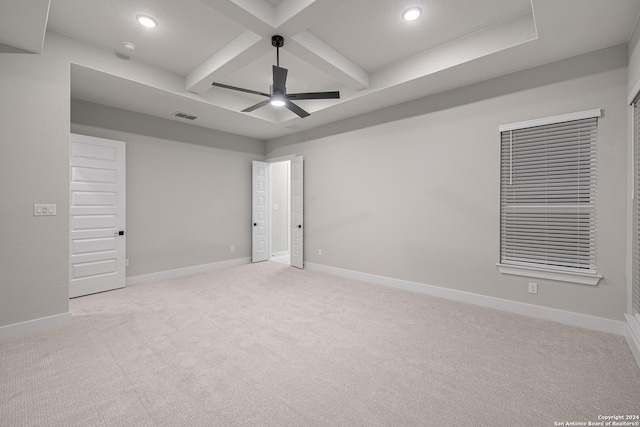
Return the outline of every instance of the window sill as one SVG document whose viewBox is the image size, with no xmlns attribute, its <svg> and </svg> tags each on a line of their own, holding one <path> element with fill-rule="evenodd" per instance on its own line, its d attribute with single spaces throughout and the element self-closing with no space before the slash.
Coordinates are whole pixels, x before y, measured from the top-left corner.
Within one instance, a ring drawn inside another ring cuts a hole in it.
<svg viewBox="0 0 640 427">
<path fill-rule="evenodd" d="M 501 273 L 515 275 L 553 280 L 589 285 L 593 286 L 597 285 L 602 276 L 594 274 L 588 274 L 573 272 L 568 272 L 521 266 L 497 263 L 498 269 Z"/>
</svg>

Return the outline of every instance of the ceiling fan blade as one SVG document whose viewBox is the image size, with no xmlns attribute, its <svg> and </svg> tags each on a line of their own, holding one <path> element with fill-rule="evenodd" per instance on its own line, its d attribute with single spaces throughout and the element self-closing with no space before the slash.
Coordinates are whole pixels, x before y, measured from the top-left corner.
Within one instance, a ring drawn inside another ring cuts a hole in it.
<svg viewBox="0 0 640 427">
<path fill-rule="evenodd" d="M 291 100 L 300 100 L 323 99 L 340 99 L 340 94 L 338 90 L 333 92 L 322 92 L 300 93 L 286 94 L 286 97 Z"/>
<path fill-rule="evenodd" d="M 268 94 L 261 92 L 251 90 L 237 87 L 233 86 L 227 85 L 220 83 L 213 82 L 212 85 L 213 86 L 224 88 L 247 93 L 269 97 L 272 95 Z"/>
<path fill-rule="evenodd" d="M 309 116 L 310 114 L 292 102 L 288 100 L 287 100 L 285 105 L 288 109 L 296 114 L 300 117 L 303 118 Z"/>
<path fill-rule="evenodd" d="M 286 90 L 286 82 L 288 70 L 275 65 L 273 65 L 273 93 L 279 93 L 284 94 Z"/>
<path fill-rule="evenodd" d="M 242 112 L 250 112 L 269 104 L 270 100 L 271 99 L 268 99 L 242 110 Z"/>
</svg>

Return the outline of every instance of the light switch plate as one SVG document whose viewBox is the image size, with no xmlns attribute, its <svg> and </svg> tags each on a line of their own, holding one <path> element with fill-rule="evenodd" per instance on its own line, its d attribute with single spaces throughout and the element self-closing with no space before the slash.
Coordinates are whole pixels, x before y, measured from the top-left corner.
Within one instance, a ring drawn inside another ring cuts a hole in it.
<svg viewBox="0 0 640 427">
<path fill-rule="evenodd" d="M 56 214 L 56 204 L 34 204 L 34 216 L 55 216 Z"/>
</svg>

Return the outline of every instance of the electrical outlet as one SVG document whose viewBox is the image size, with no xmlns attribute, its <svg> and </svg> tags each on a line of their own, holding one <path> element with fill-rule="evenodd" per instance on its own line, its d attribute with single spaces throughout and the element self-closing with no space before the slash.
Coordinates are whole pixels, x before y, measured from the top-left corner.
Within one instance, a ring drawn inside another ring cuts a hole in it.
<svg viewBox="0 0 640 427">
<path fill-rule="evenodd" d="M 531 282 L 529 282 L 528 285 L 528 292 L 531 294 L 537 294 L 538 292 L 538 287 L 537 283 Z"/>
<path fill-rule="evenodd" d="M 235 247 L 236 246 L 232 245 L 230 247 L 230 252 L 235 252 Z"/>
<path fill-rule="evenodd" d="M 322 249 L 318 249 L 318 255 L 321 256 L 322 256 L 323 252 L 322 254 Z"/>
<path fill-rule="evenodd" d="M 56 214 L 56 204 L 34 204 L 34 216 L 55 216 Z"/>
</svg>

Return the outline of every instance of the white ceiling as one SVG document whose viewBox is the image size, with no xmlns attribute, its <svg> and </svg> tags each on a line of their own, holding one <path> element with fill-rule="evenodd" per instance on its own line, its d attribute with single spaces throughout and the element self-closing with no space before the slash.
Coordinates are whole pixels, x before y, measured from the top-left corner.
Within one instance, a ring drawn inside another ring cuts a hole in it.
<svg viewBox="0 0 640 427">
<path fill-rule="evenodd" d="M 244 31 L 243 27 L 213 9 L 197 1 L 153 0 L 52 0 L 48 27 L 63 34 L 129 55 L 134 58 L 180 75 L 185 75 L 232 41 Z M 152 30 L 137 24 L 134 17 L 141 13 L 151 15 L 161 23 L 157 29 Z M 132 55 L 121 45 L 125 40 L 137 45 L 137 49 Z"/>
<path fill-rule="evenodd" d="M 111 68 L 77 63 L 72 66 L 71 87 L 72 97 L 174 120 L 171 114 L 180 110 L 199 117 L 192 124 L 267 140 L 501 75 L 621 43 L 627 42 L 640 12 L 639 0 L 220 0 L 50 0 L 3 0 L 0 4 L 0 52 L 23 51 L 40 52 L 45 28 L 88 43 L 103 52 L 117 53 L 122 60 L 141 63 L 149 78 L 127 79 Z M 247 114 L 239 111 L 265 98 L 210 86 L 213 81 L 268 93 L 275 53 L 269 38 L 276 33 L 285 36 L 285 45 L 280 54 L 280 65 L 288 69 L 287 92 L 341 90 L 340 100 L 300 101 L 296 102 L 313 115 L 302 119 L 287 110 L 268 106 Z M 416 4 L 425 11 L 417 21 L 407 22 L 401 18 L 401 11 Z M 141 27 L 134 19 L 140 13 L 151 15 L 160 23 L 154 30 Z M 135 52 L 127 52 L 121 44 L 126 41 L 137 45 Z M 155 77 L 161 72 L 173 83 L 167 85 Z"/>
<path fill-rule="evenodd" d="M 374 72 L 409 57 L 452 41 L 531 11 L 531 0 L 484 0 L 480 1 L 458 0 L 435 1 L 421 0 L 414 1 L 352 0 L 333 12 L 325 19 L 312 26 L 309 30 L 322 41 L 333 47 L 369 73 Z M 425 13 L 420 20 L 413 22 L 405 22 L 400 14 L 403 10 L 412 5 L 419 5 Z"/>
<path fill-rule="evenodd" d="M 49 0 L 33 0 L 21 2 L 0 3 L 0 53 L 41 53 L 44 40 L 45 32 L 49 10 Z"/>
</svg>

